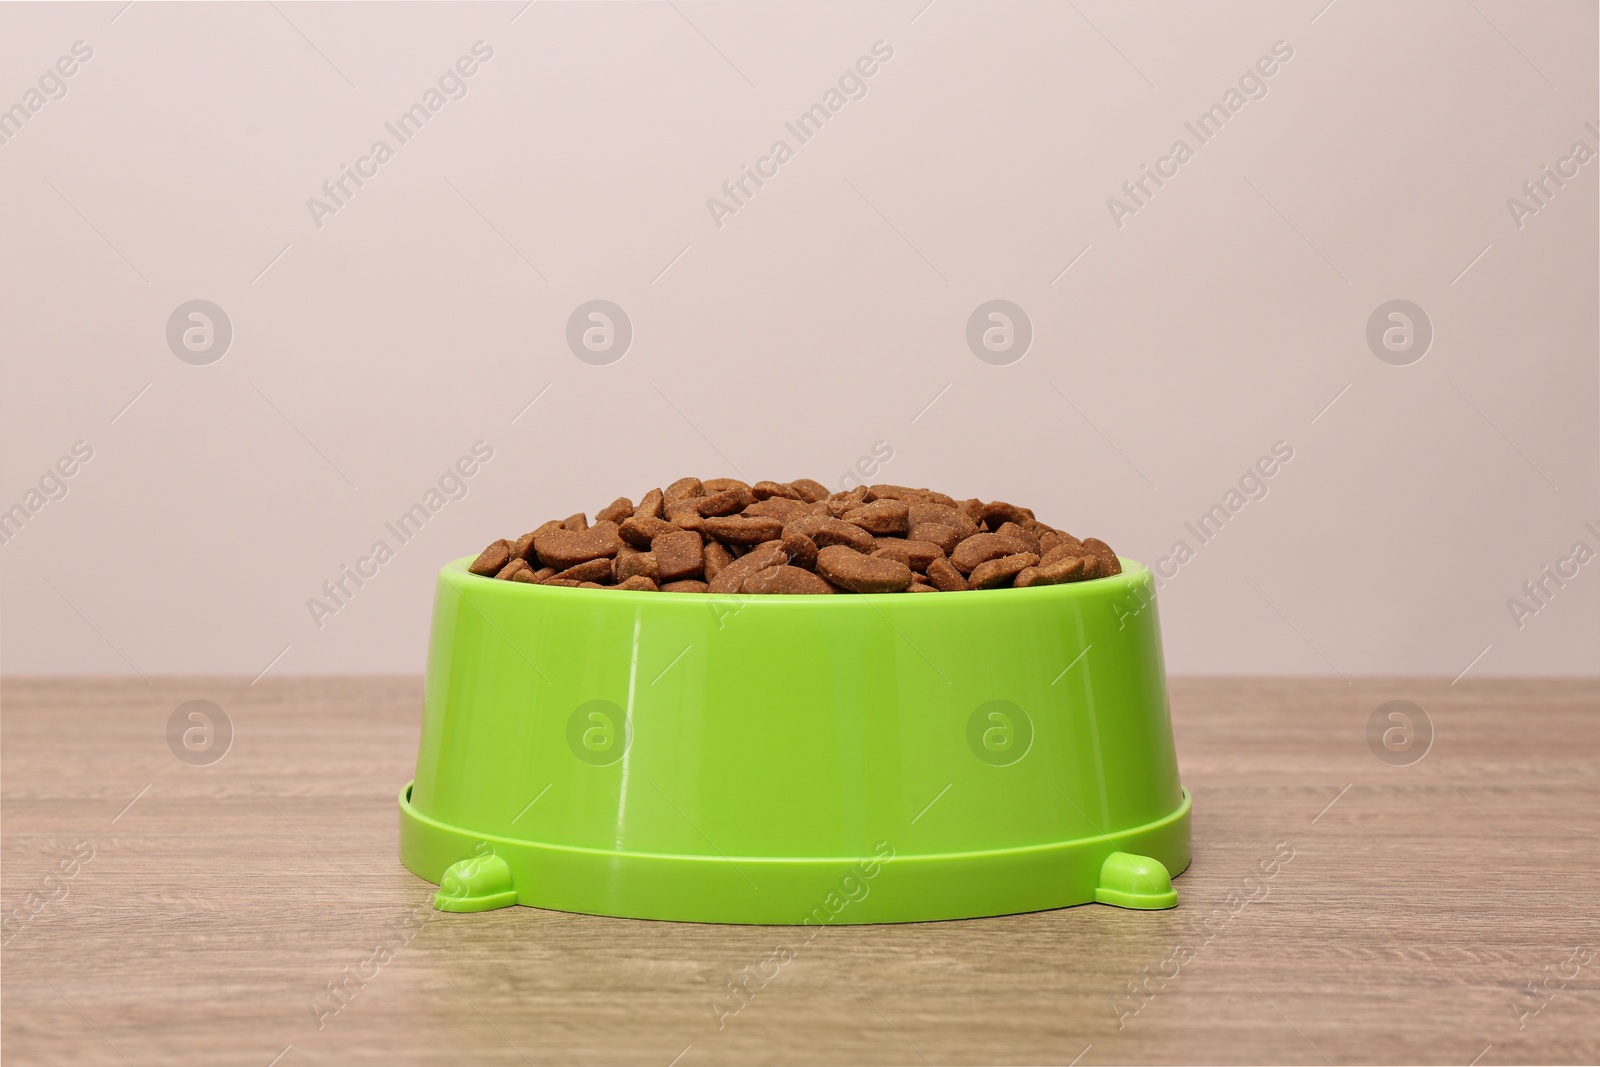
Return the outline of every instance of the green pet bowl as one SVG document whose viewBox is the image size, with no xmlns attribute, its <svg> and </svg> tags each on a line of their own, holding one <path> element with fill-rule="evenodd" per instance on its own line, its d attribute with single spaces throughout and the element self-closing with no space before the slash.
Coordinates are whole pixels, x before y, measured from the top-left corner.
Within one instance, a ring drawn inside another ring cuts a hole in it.
<svg viewBox="0 0 1600 1067">
<path fill-rule="evenodd" d="M 416 778 L 399 794 L 401 860 L 416 875 L 441 886 L 434 906 L 453 912 L 518 905 L 613 916 L 720 923 L 833 924 L 922 921 L 1027 912 L 1093 902 L 1153 910 L 1177 903 L 1170 879 L 1190 862 L 1189 796 L 1180 784 L 1171 730 L 1152 576 L 1130 559 L 1118 576 L 1074 584 L 957 593 L 811 596 L 678 594 L 541 586 L 472 576 L 469 556 L 443 567 L 437 587 Z"/>
</svg>

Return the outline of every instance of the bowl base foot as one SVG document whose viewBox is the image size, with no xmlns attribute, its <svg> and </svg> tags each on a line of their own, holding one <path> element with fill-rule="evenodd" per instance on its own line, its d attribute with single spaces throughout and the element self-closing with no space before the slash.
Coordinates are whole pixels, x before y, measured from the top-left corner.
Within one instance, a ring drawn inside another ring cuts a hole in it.
<svg viewBox="0 0 1600 1067">
<path fill-rule="evenodd" d="M 1118 907 L 1140 910 L 1160 910 L 1174 907 L 1177 903 L 1177 895 L 1166 867 L 1158 860 L 1151 857 L 1122 852 L 1113 852 L 1104 862 L 1095 896 L 1096 902 Z"/>
</svg>

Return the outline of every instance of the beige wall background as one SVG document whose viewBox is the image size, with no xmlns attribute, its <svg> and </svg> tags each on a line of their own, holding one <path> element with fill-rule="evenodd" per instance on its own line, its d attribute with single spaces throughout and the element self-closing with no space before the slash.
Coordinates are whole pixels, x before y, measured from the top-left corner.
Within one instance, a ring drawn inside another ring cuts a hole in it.
<svg viewBox="0 0 1600 1067">
<path fill-rule="evenodd" d="M 1160 601 L 1170 669 L 1188 673 L 1592 675 L 1600 668 L 1600 561 L 1600 465 L 1596 320 L 1597 20 L 1594 4 L 1343 0 L 1212 5 L 1075 3 L 536 4 L 7 4 L 0 8 L 0 198 L 3 388 L 0 506 L 15 511 L 0 553 L 4 669 L 11 673 L 420 672 L 436 568 L 494 539 L 682 476 L 816 477 L 836 484 L 861 458 L 891 452 L 872 478 L 1014 501 L 1165 571 Z M 623 309 L 632 339 L 612 363 L 585 363 L 567 344 L 568 318 L 597 298 Z M 969 318 L 991 299 L 1022 309 L 1032 340 L 980 360 L 967 341 Z M 306 603 L 383 539 L 395 555 L 317 626 Z M 493 456 L 439 494 L 426 526 L 403 544 L 387 529 L 480 442 Z M 1242 485 L 1223 529 L 1204 544 L 1187 526 Z M 1392 300 L 1410 301 L 1409 322 L 1378 317 L 1399 351 L 1369 344 L 1369 319 Z M 824 126 L 802 143 L 784 124 L 837 100 Z M 721 189 L 758 164 L 771 175 L 737 205 Z M 212 334 L 180 338 L 194 300 L 210 301 Z M 387 126 L 420 102 L 427 121 L 403 143 Z M 349 167 L 369 174 L 336 202 L 322 191 Z M 1216 104 L 1228 120 L 1204 141 L 1188 128 Z M 1293 454 L 1259 482 L 1245 477 L 1276 446 Z M 791 157 L 762 164 L 781 139 Z"/>
</svg>

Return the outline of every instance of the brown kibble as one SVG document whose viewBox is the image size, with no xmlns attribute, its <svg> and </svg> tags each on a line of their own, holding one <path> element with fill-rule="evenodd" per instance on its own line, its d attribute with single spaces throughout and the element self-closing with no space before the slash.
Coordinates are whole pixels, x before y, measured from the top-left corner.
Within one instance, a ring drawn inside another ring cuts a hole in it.
<svg viewBox="0 0 1600 1067">
<path fill-rule="evenodd" d="M 820 548 L 832 545 L 845 545 L 865 554 L 871 552 L 876 546 L 871 534 L 853 524 L 834 518 L 819 516 L 806 516 L 785 525 L 785 533 L 791 529 L 808 537 Z"/>
<path fill-rule="evenodd" d="M 707 582 L 714 580 L 717 574 L 725 567 L 733 562 L 735 558 L 728 547 L 717 541 L 712 541 L 705 544 L 703 550 L 703 561 L 704 575 Z"/>
<path fill-rule="evenodd" d="M 616 562 L 615 573 L 619 583 L 636 576 L 643 576 L 653 580 L 659 578 L 659 571 L 655 554 L 648 552 L 637 552 L 624 556 L 619 556 Z"/>
<path fill-rule="evenodd" d="M 681 529 L 699 531 L 702 527 L 704 521 L 698 510 L 698 498 L 671 502 L 665 505 L 664 509 L 667 521 Z"/>
<path fill-rule="evenodd" d="M 1061 584 L 1081 580 L 1083 570 L 1083 561 L 1081 557 L 1069 556 L 1050 563 L 1042 562 L 1038 565 L 1027 568 L 1018 574 L 1013 582 L 1016 587 L 1028 587 L 1034 585 L 1048 585 Z"/>
<path fill-rule="evenodd" d="M 979 526 L 974 522 L 960 509 L 932 502 L 914 502 L 909 505 L 909 517 L 912 527 L 924 523 L 936 523 L 955 528 L 963 539 L 981 532 Z"/>
<path fill-rule="evenodd" d="M 939 592 L 1060 584 L 1122 573 L 1121 563 L 1109 545 L 1095 537 L 1082 541 L 1037 519 L 1033 510 L 1003 501 L 960 500 L 927 488 L 882 483 L 833 492 L 816 480 L 746 482 L 736 478 L 684 478 L 645 493 L 637 506 L 622 496 L 597 512 L 592 526 L 584 512 L 546 522 L 519 537 L 494 541 L 468 567 L 472 573 L 497 579 L 573 587 L 709 593 L 834 593 Z"/>
<path fill-rule="evenodd" d="M 1002 525 L 1009 522 L 1020 525 L 1030 517 L 1023 509 L 1002 501 L 995 501 L 983 505 L 980 511 L 979 520 L 991 530 L 997 532 Z"/>
<path fill-rule="evenodd" d="M 748 517 L 767 517 L 776 518 L 785 523 L 808 512 L 809 506 L 795 499 L 774 496 L 757 501 L 745 508 L 742 514 Z"/>
<path fill-rule="evenodd" d="M 799 499 L 807 503 L 814 503 L 825 501 L 829 495 L 827 488 L 819 482 L 811 479 L 803 478 L 787 483 L 790 488 L 794 490 Z"/>
<path fill-rule="evenodd" d="M 564 568 L 595 559 L 615 557 L 622 544 L 617 524 L 608 522 L 601 522 L 581 532 L 575 532 L 568 529 L 554 529 L 536 537 L 535 547 L 541 563 Z"/>
<path fill-rule="evenodd" d="M 961 541 L 950 555 L 950 560 L 959 571 L 969 575 L 980 564 L 1009 555 L 1015 554 L 1020 546 L 1015 542 L 996 533 L 978 533 Z"/>
<path fill-rule="evenodd" d="M 704 486 L 698 478 L 686 477 L 673 482 L 665 489 L 663 497 L 664 504 L 669 504 L 682 500 L 696 498 L 705 495 Z"/>
<path fill-rule="evenodd" d="M 526 561 L 518 557 L 512 557 L 509 561 L 500 571 L 495 574 L 495 578 L 502 580 L 513 580 L 520 572 L 527 571 L 531 573 L 531 569 Z"/>
<path fill-rule="evenodd" d="M 1008 584 L 1022 571 L 1038 564 L 1040 558 L 1034 553 L 1017 553 L 982 563 L 972 570 L 969 583 L 972 589 L 986 589 L 995 588 Z"/>
<path fill-rule="evenodd" d="M 1041 554 L 1041 565 L 1050 565 L 1063 559 L 1072 558 L 1087 554 L 1081 546 L 1062 543 L 1048 549 Z"/>
<path fill-rule="evenodd" d="M 643 518 L 663 518 L 663 491 L 659 489 L 652 489 L 644 495 L 640 503 L 633 511 L 633 516 Z"/>
<path fill-rule="evenodd" d="M 702 539 L 697 532 L 680 530 L 659 535 L 652 543 L 651 550 L 656 559 L 658 570 L 658 581 L 672 581 L 700 576 L 703 572 Z"/>
<path fill-rule="evenodd" d="M 696 501 L 696 509 L 701 516 L 706 517 L 726 516 L 736 514 L 755 502 L 750 490 L 741 484 L 706 497 L 700 498 Z"/>
<path fill-rule="evenodd" d="M 909 528 L 909 507 L 903 500 L 884 498 L 850 510 L 842 516 L 843 521 L 850 523 L 877 535 L 904 534 Z"/>
<path fill-rule="evenodd" d="M 963 591 L 969 588 L 967 581 L 955 567 L 946 559 L 937 559 L 928 565 L 925 573 L 929 584 L 939 591 Z"/>
<path fill-rule="evenodd" d="M 1097 538 L 1091 537 L 1083 541 L 1083 547 L 1091 552 L 1100 561 L 1100 577 L 1106 577 L 1122 573 L 1119 559 L 1107 543 Z"/>
<path fill-rule="evenodd" d="M 648 549 L 655 537 L 678 530 L 676 526 L 659 518 L 635 514 L 620 525 L 619 532 L 621 539 L 638 549 Z"/>
<path fill-rule="evenodd" d="M 495 541 L 485 548 L 468 568 L 471 573 L 491 578 L 506 566 L 512 555 L 512 544 L 503 538 Z"/>
<path fill-rule="evenodd" d="M 875 484 L 868 487 L 867 498 L 868 502 L 885 499 L 895 499 L 911 503 L 925 498 L 926 491 L 892 484 Z"/>
<path fill-rule="evenodd" d="M 789 565 L 779 565 L 760 570 L 745 579 L 741 590 L 746 593 L 769 594 L 832 594 L 833 590 L 829 583 L 807 570 Z"/>
<path fill-rule="evenodd" d="M 602 558 L 588 561 L 572 566 L 553 576 L 558 579 L 582 582 L 609 582 L 615 579 L 615 565 L 611 559 Z"/>
<path fill-rule="evenodd" d="M 780 520 L 773 518 L 734 516 L 705 518 L 703 525 L 704 532 L 712 538 L 725 543 L 752 545 L 780 538 L 785 525 Z"/>
<path fill-rule="evenodd" d="M 997 536 L 1009 538 L 1024 551 L 1036 554 L 1040 554 L 1040 544 L 1038 538 L 1020 525 L 1012 522 L 1002 523 L 995 532 Z"/>
<path fill-rule="evenodd" d="M 809 570 L 814 570 L 819 549 L 811 539 L 797 530 L 785 529 L 781 536 L 781 543 L 787 556 L 790 565 Z"/>
<path fill-rule="evenodd" d="M 797 501 L 801 500 L 799 493 L 792 487 L 784 484 L 768 480 L 762 480 L 751 487 L 751 493 L 758 500 L 765 500 L 774 497 L 791 499 Z"/>
<path fill-rule="evenodd" d="M 786 564 L 787 558 L 780 542 L 772 542 L 755 547 L 743 556 L 722 568 L 709 584 L 708 591 L 712 593 L 736 593 L 742 590 L 744 581 L 752 575 L 768 568 Z"/>
<path fill-rule="evenodd" d="M 912 583 L 912 572 L 907 565 L 896 560 L 865 555 L 844 545 L 831 545 L 820 550 L 817 562 L 817 572 L 834 585 L 859 593 L 891 593 L 905 591 Z"/>
<path fill-rule="evenodd" d="M 907 539 L 926 542 L 937 545 L 943 553 L 949 554 L 962 539 L 961 533 L 955 528 L 941 523 L 925 522 L 912 524 L 907 534 Z"/>
<path fill-rule="evenodd" d="M 935 560 L 944 558 L 944 551 L 937 545 L 927 542 L 896 538 L 883 537 L 877 540 L 872 556 L 894 559 L 905 564 L 915 571 L 923 571 Z"/>
</svg>

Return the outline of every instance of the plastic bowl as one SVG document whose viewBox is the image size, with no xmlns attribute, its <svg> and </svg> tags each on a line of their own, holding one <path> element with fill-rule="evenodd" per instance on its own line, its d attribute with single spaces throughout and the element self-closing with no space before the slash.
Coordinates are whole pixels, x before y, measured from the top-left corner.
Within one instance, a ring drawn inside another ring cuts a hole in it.
<svg viewBox="0 0 1600 1067">
<path fill-rule="evenodd" d="M 876 923 L 961 918 L 1041 910 L 1096 901 L 1141 909 L 1175 905 L 1170 878 L 1189 865 L 1189 798 L 1178 778 L 1151 574 L 1130 559 L 1119 576 L 1075 584 L 959 593 L 813 596 L 674 594 L 539 586 L 474 577 L 467 557 L 444 566 L 438 578 L 416 778 L 400 794 L 401 860 L 416 875 L 442 886 L 435 907 L 468 912 L 515 904 L 614 916 L 724 923 Z"/>
</svg>

